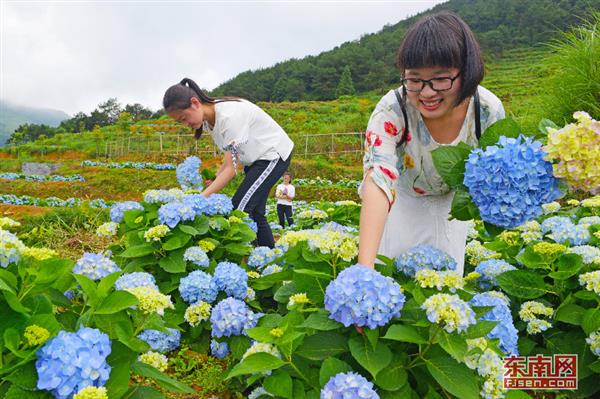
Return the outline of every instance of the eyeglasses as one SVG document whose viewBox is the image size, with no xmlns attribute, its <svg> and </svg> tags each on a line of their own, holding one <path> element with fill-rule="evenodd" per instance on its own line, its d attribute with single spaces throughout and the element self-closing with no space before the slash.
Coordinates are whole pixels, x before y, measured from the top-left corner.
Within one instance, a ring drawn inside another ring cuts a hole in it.
<svg viewBox="0 0 600 399">
<path fill-rule="evenodd" d="M 424 89 L 425 85 L 429 85 L 430 88 L 435 91 L 446 91 L 451 89 L 455 80 L 459 77 L 460 73 L 453 77 L 447 77 L 435 78 L 427 80 L 422 79 L 412 78 L 402 79 L 402 84 L 406 89 L 407 91 L 414 92 L 419 92 Z"/>
</svg>

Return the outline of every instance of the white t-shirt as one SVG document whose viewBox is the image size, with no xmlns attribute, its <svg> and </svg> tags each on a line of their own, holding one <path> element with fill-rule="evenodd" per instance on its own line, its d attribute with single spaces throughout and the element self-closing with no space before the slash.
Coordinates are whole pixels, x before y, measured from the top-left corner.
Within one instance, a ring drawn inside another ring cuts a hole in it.
<svg viewBox="0 0 600 399">
<path fill-rule="evenodd" d="M 247 166 L 258 160 L 273 160 L 280 157 L 286 161 L 289 157 L 294 146 L 293 142 L 282 128 L 264 111 L 254 104 L 246 100 L 224 102 L 215 103 L 215 126 L 211 129 L 206 121 L 203 128 L 210 133 L 215 143 L 223 152 L 228 151 L 237 152 L 238 158 L 243 165 Z"/>
<path fill-rule="evenodd" d="M 292 198 L 296 197 L 295 196 L 295 189 L 293 185 L 289 184 L 287 185 L 283 184 L 279 184 L 276 189 L 276 197 L 282 194 L 286 195 Z M 277 198 L 277 204 L 288 205 L 292 205 L 292 201 L 290 200 Z"/>
</svg>

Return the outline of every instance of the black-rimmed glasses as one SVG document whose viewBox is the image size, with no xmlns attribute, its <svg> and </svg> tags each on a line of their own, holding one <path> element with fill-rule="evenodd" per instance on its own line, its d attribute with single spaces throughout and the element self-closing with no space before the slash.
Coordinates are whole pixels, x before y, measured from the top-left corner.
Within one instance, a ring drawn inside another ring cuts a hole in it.
<svg viewBox="0 0 600 399">
<path fill-rule="evenodd" d="M 429 85 L 430 88 L 435 91 L 446 91 L 451 89 L 455 80 L 459 77 L 460 73 L 453 77 L 446 77 L 434 78 L 427 80 L 423 79 L 411 78 L 406 78 L 401 81 L 406 90 L 412 92 L 419 92 L 424 89 L 425 85 Z"/>
</svg>

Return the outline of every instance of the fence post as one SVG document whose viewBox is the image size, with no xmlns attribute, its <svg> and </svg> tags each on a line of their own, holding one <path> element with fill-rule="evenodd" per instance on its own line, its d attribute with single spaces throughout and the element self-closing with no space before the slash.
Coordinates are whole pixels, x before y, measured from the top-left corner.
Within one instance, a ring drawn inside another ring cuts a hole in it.
<svg viewBox="0 0 600 399">
<path fill-rule="evenodd" d="M 160 151 L 162 155 L 163 149 L 163 135 L 161 134 L 159 135 L 160 145 Z"/>
<path fill-rule="evenodd" d="M 305 151 L 304 158 L 308 157 L 307 156 L 308 144 L 308 135 L 305 135 Z"/>
<path fill-rule="evenodd" d="M 334 133 L 331 133 L 331 148 L 330 153 L 333 155 L 335 151 L 334 144 Z"/>
</svg>

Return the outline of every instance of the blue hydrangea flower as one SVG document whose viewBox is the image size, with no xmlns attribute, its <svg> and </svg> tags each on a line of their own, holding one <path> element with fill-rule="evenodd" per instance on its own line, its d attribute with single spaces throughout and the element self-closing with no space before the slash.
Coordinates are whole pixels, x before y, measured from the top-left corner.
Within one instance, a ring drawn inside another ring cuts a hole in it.
<svg viewBox="0 0 600 399">
<path fill-rule="evenodd" d="M 551 237 L 556 243 L 564 244 L 568 241 L 572 245 L 583 245 L 588 243 L 591 237 L 589 230 L 589 228 L 584 225 L 564 224 L 565 225 L 556 226 L 552 231 Z"/>
<path fill-rule="evenodd" d="M 237 336 L 243 334 L 245 335 L 247 329 L 254 328 L 262 314 L 252 312 L 248 306 L 243 301 L 229 297 L 217 303 L 213 309 L 210 320 L 212 325 L 212 336 L 217 338 L 225 336 Z"/>
<path fill-rule="evenodd" d="M 38 375 L 37 388 L 41 390 L 48 390 L 58 399 L 69 399 L 84 387 L 92 386 L 99 387 L 104 386 L 108 380 L 111 368 L 105 360 L 111 352 L 111 343 L 108 336 L 96 329 L 82 327 L 75 333 L 60 331 L 57 336 L 47 341 L 44 346 L 37 351 L 37 359 L 35 364 Z"/>
<path fill-rule="evenodd" d="M 158 290 L 155 280 L 154 276 L 149 273 L 143 272 L 133 272 L 131 273 L 126 273 L 119 277 L 115 283 L 115 289 L 120 290 L 125 290 L 130 288 L 143 287 L 151 287 Z"/>
<path fill-rule="evenodd" d="M 578 221 L 578 225 L 584 226 L 589 228 L 589 226 L 594 225 L 600 225 L 600 216 L 586 216 L 588 217 L 583 217 Z"/>
<path fill-rule="evenodd" d="M 563 227 L 568 225 L 569 226 L 573 225 L 572 221 L 569 217 L 565 216 L 552 216 L 542 221 L 541 226 L 542 232 L 545 234 L 554 230 L 557 228 Z"/>
<path fill-rule="evenodd" d="M 268 247 L 264 246 L 260 246 L 254 248 L 250 255 L 248 259 L 248 266 L 254 268 L 261 268 L 266 265 L 272 262 L 279 256 L 283 253 L 279 250 L 275 251 Z"/>
<path fill-rule="evenodd" d="M 129 210 L 144 210 L 143 206 L 139 203 L 134 201 L 126 201 L 124 202 L 118 202 L 113 205 L 110 210 L 110 217 L 112 222 L 118 223 L 122 222 L 124 217 L 124 213 Z"/>
<path fill-rule="evenodd" d="M 197 246 L 193 246 L 195 247 L 190 247 L 185 251 L 184 256 L 184 260 L 191 262 L 200 267 L 204 268 L 208 267 L 210 262 L 208 257 L 205 251 L 201 248 Z"/>
<path fill-rule="evenodd" d="M 371 329 L 385 325 L 393 318 L 399 317 L 406 298 L 402 293 L 400 287 L 392 278 L 384 276 L 373 269 L 359 265 L 355 265 L 345 269 L 327 286 L 325 294 L 325 308 L 330 314 L 330 318 L 343 324 L 347 327 L 353 324 L 361 327 L 366 326 Z"/>
<path fill-rule="evenodd" d="M 247 296 L 248 283 L 247 285 L 248 277 L 246 271 L 236 264 L 229 262 L 220 262 L 216 267 L 214 274 L 214 280 L 218 289 L 224 291 L 229 296 L 239 299 L 243 299 Z"/>
<path fill-rule="evenodd" d="M 479 319 L 482 320 L 490 320 L 500 322 L 487 334 L 490 339 L 498 338 L 500 341 L 499 348 L 506 354 L 513 354 L 518 355 L 518 332 L 514 325 L 510 309 L 507 303 L 498 295 L 494 295 L 494 293 L 484 292 L 474 296 L 469 303 L 472 306 L 493 306 L 495 307 Z"/>
<path fill-rule="evenodd" d="M 81 274 L 95 281 L 103 278 L 110 274 L 117 272 L 121 270 L 113 261 L 101 254 L 90 253 L 86 252 L 75 264 L 72 270 L 73 274 Z"/>
<path fill-rule="evenodd" d="M 177 166 L 176 173 L 177 179 L 179 183 L 183 190 L 195 189 L 202 190 L 202 177 L 199 172 L 199 169 L 201 165 L 201 161 L 198 157 L 194 156 L 190 156 Z"/>
<path fill-rule="evenodd" d="M 421 244 L 411 248 L 406 252 L 397 257 L 396 262 L 397 271 L 412 277 L 414 277 L 417 271 L 423 269 L 430 269 L 439 271 L 444 270 L 456 270 L 457 265 L 455 260 L 448 254 L 428 244 Z"/>
<path fill-rule="evenodd" d="M 218 293 L 218 289 L 216 283 L 210 275 L 200 270 L 197 270 L 190 273 L 185 277 L 180 279 L 179 291 L 184 301 L 191 304 L 200 301 L 200 300 L 209 303 L 214 302 Z"/>
<path fill-rule="evenodd" d="M 340 224 L 334 221 L 330 221 L 323 224 L 319 227 L 320 230 L 324 230 L 338 232 L 343 234 L 347 234 L 356 233 L 357 229 L 353 227 Z"/>
<path fill-rule="evenodd" d="M 176 201 L 163 205 L 159 208 L 158 215 L 161 224 L 165 224 L 171 228 L 174 228 L 181 221 L 185 221 L 194 220 L 196 214 L 191 206 L 187 204 L 182 202 Z"/>
<path fill-rule="evenodd" d="M 213 194 L 208 197 L 208 206 L 206 210 L 206 214 L 210 215 L 214 215 L 218 214 L 225 215 L 229 214 L 233 209 L 233 205 L 230 198 L 223 194 Z"/>
<path fill-rule="evenodd" d="M 511 270 L 516 270 L 516 268 L 505 261 L 501 259 L 488 259 L 490 260 L 485 260 L 479 263 L 475 269 L 475 271 L 481 274 L 479 282 L 482 288 L 487 289 L 498 286 L 496 279 L 497 276 L 502 273 Z"/>
<path fill-rule="evenodd" d="M 221 359 L 226 357 L 229 353 L 229 347 L 227 343 L 228 342 L 219 342 L 214 339 L 212 339 L 210 344 L 211 354 L 216 357 Z"/>
<path fill-rule="evenodd" d="M 14 234 L 6 230 L 0 229 L 0 267 L 6 268 L 9 264 L 16 263 L 20 260 L 22 252 L 26 247 L 18 237 Z"/>
<path fill-rule="evenodd" d="M 329 379 L 321 391 L 320 396 L 321 399 L 342 399 L 346 398 L 367 399 L 379 399 L 379 395 L 373 390 L 373 384 L 360 375 L 354 372 L 348 372 L 346 373 L 339 373 Z"/>
<path fill-rule="evenodd" d="M 209 205 L 209 201 L 205 196 L 198 194 L 185 194 L 182 199 L 181 202 L 191 207 L 194 212 L 197 216 L 205 213 Z"/>
<path fill-rule="evenodd" d="M 543 211 L 541 205 L 555 200 L 561 195 L 558 185 L 558 180 L 553 176 L 552 164 L 544 159 L 547 155 L 542 149 L 542 144 L 529 137 L 509 138 L 501 135 L 498 145 L 488 146 L 485 150 L 477 148 L 471 151 L 465 165 L 464 183 L 478 208 L 482 219 L 492 224 L 506 228 L 514 228 L 541 215 Z"/>
<path fill-rule="evenodd" d="M 170 332 L 166 333 L 157 330 L 149 329 L 145 330 L 136 337 L 144 341 L 155 351 L 162 353 L 170 352 L 178 348 L 180 345 L 181 332 L 179 330 L 171 328 L 166 329 Z"/>
<path fill-rule="evenodd" d="M 591 264 L 597 262 L 600 264 L 600 248 L 588 245 L 580 245 L 572 247 L 567 250 L 570 253 L 574 253 L 581 256 L 583 260 L 583 262 L 587 264 Z"/>
</svg>

